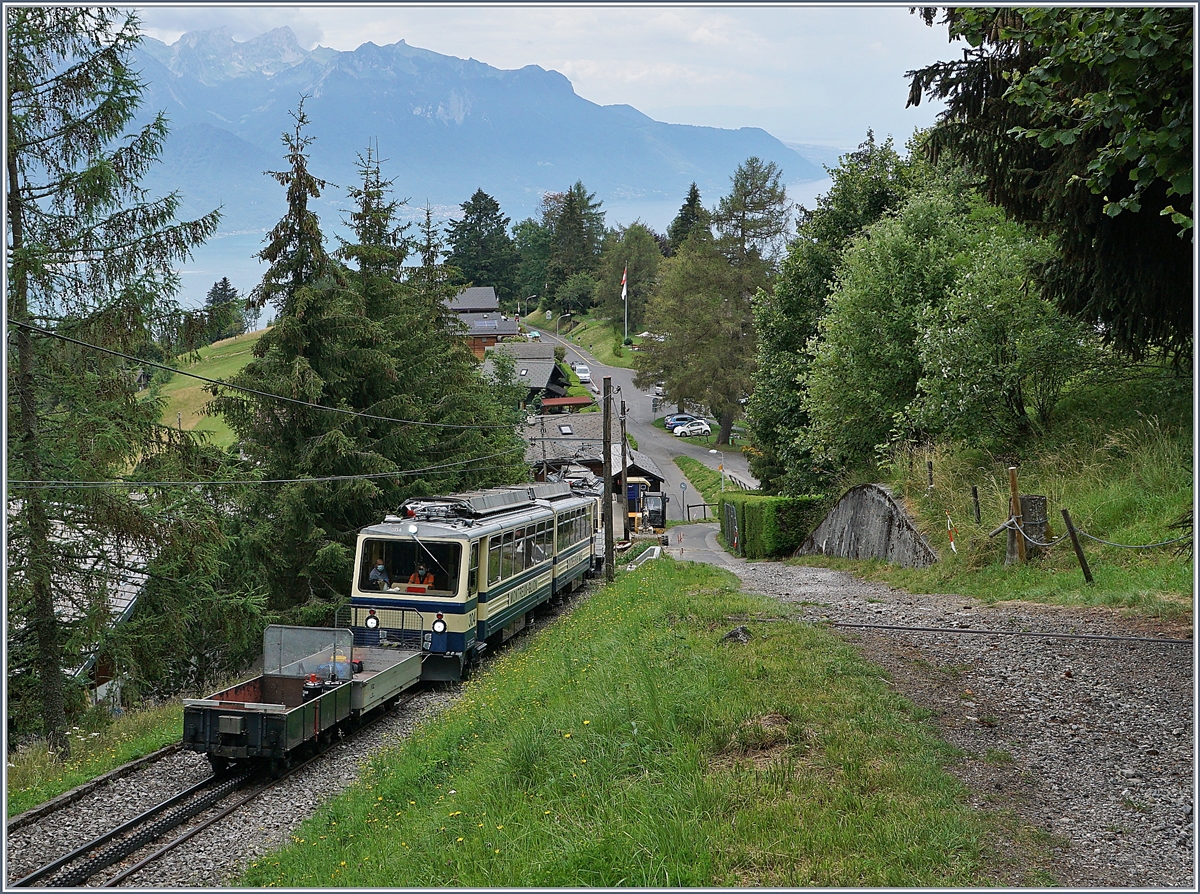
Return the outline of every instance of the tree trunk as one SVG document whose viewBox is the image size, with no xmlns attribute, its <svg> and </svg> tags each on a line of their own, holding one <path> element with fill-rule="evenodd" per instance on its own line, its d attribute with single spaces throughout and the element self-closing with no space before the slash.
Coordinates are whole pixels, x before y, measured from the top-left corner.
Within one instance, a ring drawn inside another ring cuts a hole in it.
<svg viewBox="0 0 1200 894">
<path fill-rule="evenodd" d="M 716 442 L 718 446 L 730 443 L 730 438 L 735 415 L 735 411 L 731 408 L 723 411 L 720 416 L 718 434 Z"/>
<path fill-rule="evenodd" d="M 36 665 L 40 680 L 43 730 L 51 749 L 65 759 L 70 753 L 66 724 L 59 627 L 55 612 L 51 582 L 50 526 L 42 493 L 32 486 L 20 497 L 27 520 L 28 542 L 25 571 L 32 595 L 29 623 L 36 635 L 37 653 Z M 34 382 L 35 356 L 32 336 L 28 329 L 19 328 L 17 332 L 18 371 L 17 382 L 19 412 L 18 431 L 26 476 L 31 481 L 41 480 L 38 422 Z M 23 243 L 22 199 L 13 149 L 9 147 L 9 216 L 12 256 L 19 258 Z M 18 265 L 13 272 L 13 302 L 9 310 L 13 322 L 29 323 L 27 272 Z"/>
</svg>

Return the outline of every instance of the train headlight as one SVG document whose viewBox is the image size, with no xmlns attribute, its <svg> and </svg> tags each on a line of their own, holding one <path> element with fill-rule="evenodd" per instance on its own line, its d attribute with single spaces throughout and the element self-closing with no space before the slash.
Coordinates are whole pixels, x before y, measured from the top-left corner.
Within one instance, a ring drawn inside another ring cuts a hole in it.
<svg viewBox="0 0 1200 894">
<path fill-rule="evenodd" d="M 373 630 L 377 629 L 380 625 L 380 621 L 374 610 L 370 610 L 367 617 L 364 622 L 364 626 L 368 629 Z"/>
<path fill-rule="evenodd" d="M 439 613 L 431 626 L 433 633 L 438 634 L 444 634 L 447 629 L 447 625 L 441 613 Z"/>
</svg>

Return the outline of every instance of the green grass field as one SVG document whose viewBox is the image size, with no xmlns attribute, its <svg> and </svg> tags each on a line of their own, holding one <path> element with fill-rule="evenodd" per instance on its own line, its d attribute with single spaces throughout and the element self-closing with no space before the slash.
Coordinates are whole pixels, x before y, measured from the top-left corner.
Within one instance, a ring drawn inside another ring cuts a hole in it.
<svg viewBox="0 0 1200 894">
<path fill-rule="evenodd" d="M 204 406 L 213 398 L 205 389 L 206 383 L 188 376 L 176 374 L 158 390 L 165 403 L 162 418 L 163 423 L 173 426 L 180 425 L 183 429 L 207 432 L 212 443 L 220 447 L 228 447 L 234 443 L 234 435 L 221 417 L 204 415 Z M 221 341 L 199 350 L 199 361 L 181 357 L 175 361 L 176 368 L 199 374 L 211 379 L 227 380 L 241 370 L 252 358 L 252 348 L 262 332 L 254 332 Z"/>
<path fill-rule="evenodd" d="M 834 635 L 793 619 L 779 602 L 738 592 L 735 579 L 724 570 L 661 559 L 624 573 L 548 630 L 520 641 L 465 686 L 462 699 L 401 744 L 372 758 L 351 790 L 322 808 L 293 834 L 289 845 L 254 862 L 240 882 L 248 887 L 411 887 L 977 886 L 990 878 L 984 840 L 995 833 L 945 767 L 956 759 L 915 707 L 890 689 L 880 672 Z M 722 635 L 741 623 L 752 631 L 749 643 L 725 643 Z"/>
</svg>

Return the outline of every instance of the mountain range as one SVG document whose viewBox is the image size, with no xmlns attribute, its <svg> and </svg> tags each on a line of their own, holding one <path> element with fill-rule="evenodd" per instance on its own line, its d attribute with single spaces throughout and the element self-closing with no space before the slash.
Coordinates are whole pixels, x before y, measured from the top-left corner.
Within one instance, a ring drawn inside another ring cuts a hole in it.
<svg viewBox="0 0 1200 894">
<path fill-rule="evenodd" d="M 600 106 L 577 95 L 565 75 L 533 65 L 511 71 L 410 46 L 402 40 L 382 47 L 369 42 L 352 51 L 302 47 L 286 26 L 240 43 L 225 29 L 185 33 L 172 45 L 146 37 L 134 61 L 146 86 L 140 120 L 165 111 L 171 126 L 162 161 L 144 181 L 153 191 L 180 190 L 185 217 L 222 206 L 220 235 L 197 253 L 197 263 L 184 268 L 185 298 L 227 274 L 243 292 L 255 285 L 262 234 L 283 215 L 284 189 L 263 173 L 284 167 L 281 134 L 295 126 L 291 116 L 303 95 L 310 124 L 310 171 L 330 184 L 314 206 L 328 236 L 340 230 L 347 201 L 345 186 L 357 184 L 356 157 L 377 144 L 385 177 L 394 178 L 396 196 L 409 199 L 407 214 L 415 219 L 428 202 L 437 220 L 444 221 L 479 187 L 497 199 L 514 222 L 536 214 L 544 192 L 563 191 L 579 180 L 602 201 L 610 226 L 639 219 L 663 231 L 695 180 L 710 207 L 727 191 L 734 168 L 752 154 L 778 164 L 788 185 L 824 179 L 823 169 L 760 128 L 723 129 L 657 122 L 629 105 Z"/>
</svg>

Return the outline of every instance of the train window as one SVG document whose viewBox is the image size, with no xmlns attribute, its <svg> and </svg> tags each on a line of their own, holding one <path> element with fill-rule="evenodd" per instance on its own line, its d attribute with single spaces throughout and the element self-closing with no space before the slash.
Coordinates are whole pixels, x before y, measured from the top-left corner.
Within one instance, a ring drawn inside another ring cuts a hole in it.
<svg viewBox="0 0 1200 894">
<path fill-rule="evenodd" d="M 501 577 L 501 561 L 502 537 L 498 534 L 493 536 L 490 541 L 488 557 L 488 581 L 489 585 L 497 583 Z"/>
<path fill-rule="evenodd" d="M 546 522 L 539 522 L 536 527 L 534 536 L 531 540 L 531 564 L 537 564 L 543 562 L 547 555 L 545 547 L 546 529 Z"/>
<path fill-rule="evenodd" d="M 514 534 L 514 573 L 520 573 L 528 567 L 527 538 L 527 529 L 517 529 Z"/>
<path fill-rule="evenodd" d="M 462 544 L 452 541 L 438 541 L 422 538 L 419 543 L 410 538 L 396 540 L 371 538 L 362 542 L 358 588 L 365 591 L 402 590 L 420 563 L 435 577 L 431 589 L 452 591 L 459 587 Z M 376 571 L 381 560 L 384 566 L 383 573 Z"/>
<path fill-rule="evenodd" d="M 514 573 L 514 532 L 510 531 L 504 534 L 501 561 L 501 577 L 505 579 L 511 577 Z"/>
<path fill-rule="evenodd" d="M 480 541 L 473 541 L 470 546 L 470 554 L 468 578 L 468 593 L 473 595 L 478 591 L 478 576 L 480 552 Z"/>
</svg>

